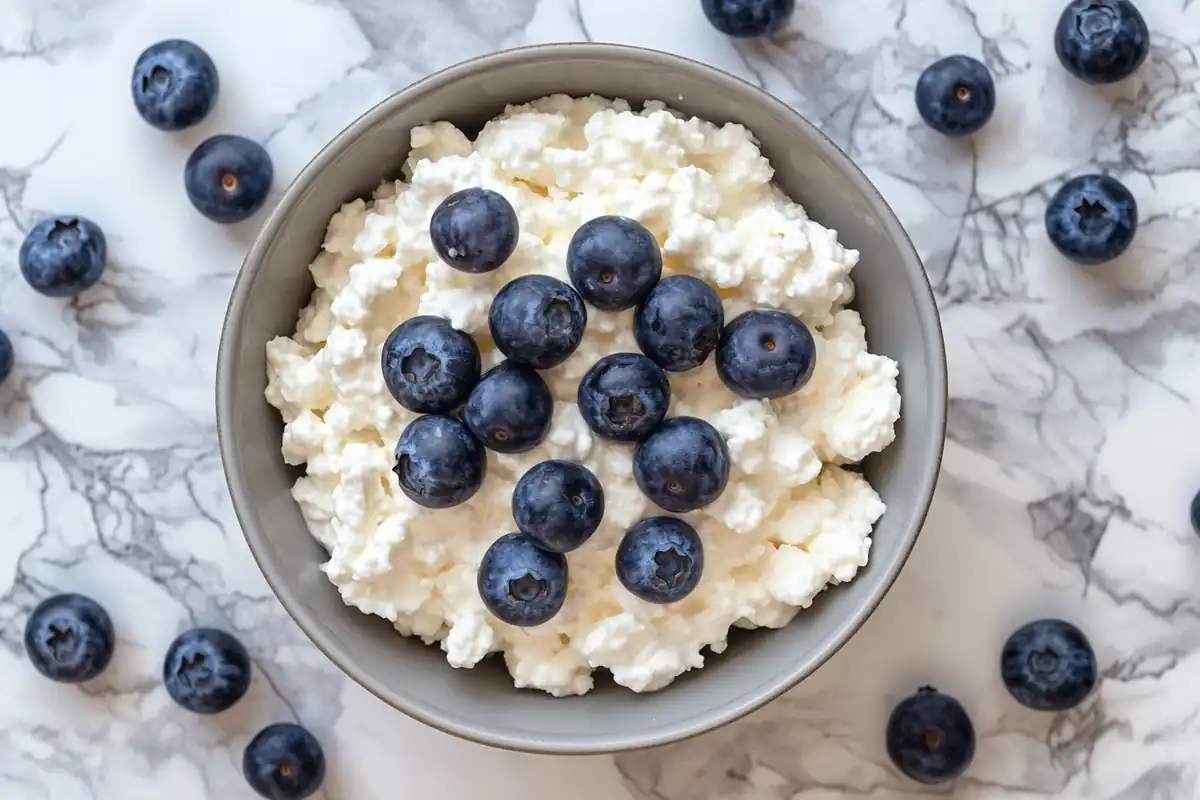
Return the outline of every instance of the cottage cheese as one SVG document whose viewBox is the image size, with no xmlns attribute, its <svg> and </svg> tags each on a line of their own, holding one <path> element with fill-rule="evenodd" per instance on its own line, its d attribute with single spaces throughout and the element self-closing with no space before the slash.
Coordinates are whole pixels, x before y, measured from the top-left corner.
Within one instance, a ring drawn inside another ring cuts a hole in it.
<svg viewBox="0 0 1200 800">
<path fill-rule="evenodd" d="M 486 126 L 474 142 L 444 121 L 413 130 L 405 181 L 384 185 L 371 200 L 347 203 L 330 222 L 323 250 L 310 268 L 317 288 L 293 336 L 269 342 L 267 396 L 286 422 L 281 451 L 288 464 L 308 466 L 292 491 L 313 534 L 330 554 L 322 568 L 349 605 L 390 620 L 400 633 L 440 644 L 450 665 L 469 668 L 494 651 L 502 653 L 516 684 L 560 696 L 587 693 L 601 667 L 634 692 L 656 690 L 724 648 L 730 627 L 782 627 L 827 585 L 848 581 L 867 562 L 871 530 L 885 506 L 863 476 L 841 468 L 889 445 L 900 408 L 895 361 L 869 353 L 860 316 L 844 306 L 854 297 L 850 273 L 859 257 L 771 184 L 772 169 L 745 128 L 683 118 L 653 102 L 636 113 L 623 101 L 555 96 L 509 110 Z M 616 580 L 613 554 L 624 531 L 642 517 L 658 513 L 633 482 L 631 448 L 597 439 L 583 422 L 574 401 L 578 380 L 597 359 L 612 352 L 637 351 L 631 313 L 590 312 L 585 341 L 567 363 L 543 373 L 557 401 L 551 434 L 541 447 L 521 455 L 489 454 L 489 473 L 479 493 L 463 506 L 431 512 L 405 498 L 392 472 L 394 443 L 413 416 L 389 397 L 379 367 L 382 343 L 396 324 L 416 314 L 438 314 L 478 338 L 487 366 L 502 360 L 488 338 L 487 311 L 497 289 L 521 273 L 546 273 L 566 280 L 564 253 L 581 223 L 605 213 L 636 217 L 660 239 L 667 273 L 694 273 L 719 288 L 729 318 L 754 306 L 774 306 L 796 314 L 814 330 L 818 363 L 811 383 L 791 397 L 773 401 L 740 400 L 721 384 L 711 359 L 695 371 L 670 375 L 673 414 L 704 417 L 726 437 L 732 458 L 731 482 L 717 503 L 686 516 L 705 542 L 705 573 L 696 591 L 674 606 L 655 606 L 633 597 Z M 526 630 L 501 623 L 486 611 L 476 591 L 476 567 L 491 541 L 513 529 L 510 495 L 522 472 L 548 457 L 574 460 L 589 466 L 605 487 L 608 511 L 600 529 L 584 547 L 568 555 L 571 584 L 563 611 L 544 625 Z M 521 232 L 516 252 L 502 269 L 488 275 L 464 275 L 438 260 L 427 233 L 431 212 L 448 194 L 473 185 L 503 193 L 519 215 Z"/>
</svg>

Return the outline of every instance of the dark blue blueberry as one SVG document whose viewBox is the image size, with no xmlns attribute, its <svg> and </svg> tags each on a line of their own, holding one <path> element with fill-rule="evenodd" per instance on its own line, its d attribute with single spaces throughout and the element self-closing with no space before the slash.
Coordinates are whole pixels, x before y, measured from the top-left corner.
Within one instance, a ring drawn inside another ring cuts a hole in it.
<svg viewBox="0 0 1200 800">
<path fill-rule="evenodd" d="M 418 316 L 403 322 L 387 338 L 382 349 L 381 362 L 384 381 L 390 393 L 403 407 L 418 413 L 448 413 L 463 404 L 480 377 L 481 359 L 478 347 L 471 336 L 454 328 L 444 318 L 433 316 Z"/>
<path fill-rule="evenodd" d="M 13 371 L 15 363 L 14 349 L 10 338 L 4 331 L 0 331 L 0 383 L 6 381 Z"/>
<path fill-rule="evenodd" d="M 523 533 L 510 533 L 499 538 L 487 550 L 480 564 L 477 578 L 478 590 L 485 606 L 501 621 L 518 626 L 536 626 L 549 620 L 561 609 L 566 597 L 568 581 L 568 568 L 565 556 L 539 547 L 533 538 Z"/>
<path fill-rule="evenodd" d="M 571 282 L 585 300 L 602 310 L 617 311 L 632 308 L 644 299 L 661 277 L 662 267 L 661 251 L 652 233 L 637 221 L 619 216 L 603 216 L 588 221 L 577 230 L 568 246 L 567 267 Z"/>
<path fill-rule="evenodd" d="M 319 742 L 313 734 L 301 726 L 289 723 L 278 723 L 267 726 L 252 739 L 244 750 L 242 766 L 245 779 L 254 791 L 268 800 L 296 800 L 310 796 L 320 788 L 325 774 L 325 758 Z"/>
<path fill-rule="evenodd" d="M 131 83 L 133 101 L 138 112 L 148 124 L 165 131 L 178 131 L 198 124 L 209 114 L 215 105 L 219 89 L 219 79 L 215 64 L 205 51 L 193 43 L 185 40 L 168 40 L 153 45 L 142 53 L 135 65 Z"/>
<path fill-rule="evenodd" d="M 623 537 L 616 554 L 616 574 L 623 586 L 630 592 L 641 599 L 651 603 L 664 604 L 677 602 L 692 592 L 699 583 L 703 570 L 704 557 L 701 539 L 692 526 L 682 520 L 673 517 L 659 516 L 638 521 Z"/>
<path fill-rule="evenodd" d="M 233 135 L 217 135 L 201 143 L 190 156 L 185 167 L 185 188 L 190 201 L 202 215 L 215 222 L 226 224 L 241 222 L 253 216 L 266 202 L 274 180 L 274 168 L 269 154 L 260 144 L 244 137 Z"/>
<path fill-rule="evenodd" d="M 605 501 L 602 486 L 593 473 L 584 466 L 568 461 L 550 460 L 539 463 L 524 474 L 515 487 L 512 499 L 512 511 L 519 530 L 534 539 L 538 545 L 553 552 L 566 553 L 579 547 L 596 531 L 604 515 Z"/>
<path fill-rule="evenodd" d="M 926 68 L 917 81 L 915 95 L 918 112 L 927 124 L 936 131 L 947 136 L 955 137 L 969 135 L 981 129 L 993 115 L 996 103 L 995 85 L 991 73 L 983 63 L 966 55 L 955 55 L 940 60 Z"/>
<path fill-rule="evenodd" d="M 1116 179 L 1103 174 L 1090 174 L 1073 178 L 1064 183 L 1049 201 L 1045 213 L 1045 225 L 1051 243 L 1069 260 L 1084 265 L 1095 265 L 1114 259 L 1126 250 L 1134 239 L 1138 223 L 1138 209 L 1136 200 L 1126 187 Z"/>
<path fill-rule="evenodd" d="M 582 377 L 577 390 L 577 403 L 581 415 L 592 431 L 602 438 L 623 443 L 634 443 L 650 433 L 666 416 L 670 399 L 670 384 L 664 371 L 646 356 L 632 353 L 617 353 L 602 358 Z"/>
<path fill-rule="evenodd" d="M 675 417 L 665 421 L 636 447 L 634 462 L 634 477 L 643 493 L 658 506 L 673 513 L 685 513 L 709 505 L 719 497 L 727 485 L 730 467 L 728 449 L 719 432 L 705 420 L 689 417 Z"/>
<path fill-rule="evenodd" d="M 637 308 L 635 322 L 636 339 L 643 352 L 665 370 L 678 372 L 692 369 L 701 365 L 716 347 L 724 324 L 724 313 L 721 301 L 715 290 L 702 280 L 691 276 L 680 275 L 663 278 Z"/>
<path fill-rule="evenodd" d="M 538 369 L 549 369 L 562 363 L 575 351 L 583 337 L 587 321 L 586 307 L 578 293 L 568 284 L 546 275 L 526 275 L 511 281 L 500 290 L 492 301 L 489 314 L 489 326 L 492 337 L 500 351 L 513 361 L 526 364 Z"/>
<path fill-rule="evenodd" d="M 886 745 L 890 758 L 902 773 L 913 780 L 926 784 L 938 784 L 953 780 L 965 771 L 973 759 L 975 748 L 975 732 L 967 712 L 957 700 L 930 687 L 923 687 L 916 693 L 901 701 L 892 711 L 886 727 Z"/>
<path fill-rule="evenodd" d="M 52 680 L 65 683 L 76 683 L 89 680 L 101 674 L 111 661 L 115 647 L 115 633 L 110 617 L 102 607 L 92 599 L 78 594 L 60 594 L 44 600 L 35 607 L 27 621 L 24 632 L 24 645 L 30 661 L 38 672 Z"/>
<path fill-rule="evenodd" d="M 730 322 L 723 332 L 717 351 L 716 364 L 719 376 L 731 391 L 745 398 L 776 398 L 791 394 L 802 388 L 811 378 L 815 368 L 816 356 L 815 342 L 807 327 L 796 317 L 778 310 L 759 309 L 743 313 Z"/>
<path fill-rule="evenodd" d="M 434 210 L 430 224 L 430 234 L 433 247 L 443 262 L 460 271 L 476 274 L 490 272 L 502 266 L 514 252 L 519 238 L 519 220 L 510 203 L 501 194 L 482 188 L 469 188 L 450 195 Z"/>
<path fill-rule="evenodd" d="M 515 453 L 527 451 L 541 443 L 549 432 L 553 411 L 553 398 L 544 381 L 536 371 L 529 366 L 506 361 L 486 372 L 472 391 L 462 411 L 462 418 L 473 434 L 488 448 L 501 453 Z"/>
<path fill-rule="evenodd" d="M 95 285 L 99 280 L 106 266 L 107 250 L 106 238 L 100 227 L 90 220 L 76 215 L 51 217 L 41 221 L 27 235 L 19 252 L 19 266 L 24 279 L 36 291 L 49 297 L 68 297 L 76 295 Z"/>
<path fill-rule="evenodd" d="M 1084 634 L 1072 624 L 1058 619 L 1043 619 L 1026 624 L 1011 635 L 1003 647 L 1001 658 L 1001 674 L 1004 684 L 1019 703 L 1035 710 L 1061 711 L 1077 706 L 1091 691 L 1097 682 L 1097 666 L 1093 650 Z"/>
<path fill-rule="evenodd" d="M 1135 5 L 1129 0 L 1072 0 L 1064 10 L 1057 24 L 1054 41 L 1056 53 L 1064 67 L 1074 76 L 1090 84 L 1105 84 L 1119 81 L 1132 75 L 1144 62 L 1149 54 L 1150 36 L 1147 24 Z"/>
<path fill-rule="evenodd" d="M 243 697 L 249 688 L 251 677 L 251 659 L 245 647 L 232 635 L 222 630 L 207 628 L 195 628 L 180 634 L 169 647 L 164 661 L 163 678 L 168 693 L 174 701 L 187 710 L 200 714 L 215 714 L 229 709 Z"/>
<path fill-rule="evenodd" d="M 783 28 L 791 17 L 795 7 L 795 0 L 702 0 L 702 8 L 710 23 L 723 34 L 733 37 L 744 38 L 771 36 Z"/>
<path fill-rule="evenodd" d="M 1190 507 L 1190 516 L 1192 527 L 1194 532 L 1200 535 L 1200 492 L 1197 492 L 1192 499 Z"/>
<path fill-rule="evenodd" d="M 428 415 L 418 418 L 407 425 L 401 435 L 395 450 L 396 463 L 393 470 L 405 495 L 421 506 L 437 509 L 450 507 L 463 503 L 478 491 L 486 474 L 486 454 L 481 444 L 462 421 L 446 416 Z"/>
</svg>

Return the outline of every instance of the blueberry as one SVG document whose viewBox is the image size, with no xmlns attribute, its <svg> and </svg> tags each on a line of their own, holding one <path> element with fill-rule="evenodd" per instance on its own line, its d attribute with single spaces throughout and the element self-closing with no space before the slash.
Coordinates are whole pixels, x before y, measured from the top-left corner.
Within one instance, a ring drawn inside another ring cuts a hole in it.
<svg viewBox="0 0 1200 800">
<path fill-rule="evenodd" d="M 168 693 L 174 701 L 187 710 L 200 714 L 215 714 L 229 709 L 243 697 L 249 688 L 251 676 L 251 659 L 245 647 L 232 635 L 222 630 L 207 628 L 195 628 L 180 634 L 169 646 L 163 665 L 163 679 Z"/>
<path fill-rule="evenodd" d="M 187 194 L 194 207 L 205 217 L 215 222 L 226 224 L 241 222 L 251 217 L 265 204 L 274 180 L 274 169 L 269 153 L 259 144 L 244 137 L 233 135 L 217 135 L 203 142 L 193 152 L 185 164 L 185 186 Z"/>
<path fill-rule="evenodd" d="M 468 500 L 478 491 L 486 474 L 486 454 L 482 446 L 463 422 L 447 416 L 427 415 L 418 418 L 407 425 L 401 435 L 395 449 L 396 464 L 393 469 L 401 489 L 407 497 L 423 507 L 436 509 L 452 507 Z"/>
<path fill-rule="evenodd" d="M 889 756 L 902 773 L 913 780 L 926 784 L 937 784 L 951 781 L 962 774 L 973 759 L 975 748 L 975 732 L 967 712 L 957 700 L 930 687 L 923 687 L 916 693 L 901 701 L 892 711 L 886 727 L 886 745 Z"/>
<path fill-rule="evenodd" d="M 462 417 L 471 432 L 488 448 L 501 453 L 517 453 L 532 449 L 544 440 L 550 429 L 553 410 L 553 398 L 543 379 L 530 367 L 509 361 L 505 361 L 485 374 L 470 394 L 462 412 Z"/>
<path fill-rule="evenodd" d="M 526 472 L 517 483 L 512 496 L 512 511 L 519 530 L 534 539 L 540 547 L 554 552 L 565 553 L 578 548 L 597 530 L 605 512 L 605 501 L 602 486 L 594 474 L 584 466 L 567 461 L 549 460 L 538 464 Z"/>
<path fill-rule="evenodd" d="M 1057 24 L 1054 40 L 1056 53 L 1063 66 L 1074 76 L 1090 84 L 1105 84 L 1119 81 L 1132 75 L 1144 62 L 1149 54 L 1150 34 L 1146 22 L 1134 4 L 1128 0 L 1074 0 L 1066 6 Z"/>
<path fill-rule="evenodd" d="M 444 413 L 452 411 L 462 405 L 481 376 L 481 359 L 478 347 L 471 336 L 454 328 L 444 318 L 433 316 L 418 316 L 405 321 L 393 330 L 384 343 L 381 356 L 383 379 L 390 393 L 403 407 L 418 413 Z"/>
<path fill-rule="evenodd" d="M 669 512 L 684 513 L 704 507 L 717 499 L 726 487 L 729 475 L 729 455 L 727 447 L 719 432 L 704 420 L 690 417 L 675 417 L 665 421 L 636 447 L 634 462 L 634 477 L 644 494 L 658 506 Z"/>
<path fill-rule="evenodd" d="M 1126 250 L 1133 240 L 1138 224 L 1138 209 L 1136 200 L 1126 187 L 1116 179 L 1106 175 L 1090 174 L 1073 178 L 1064 183 L 1049 201 L 1045 213 L 1045 224 L 1050 241 L 1069 260 L 1084 265 L 1095 265 L 1114 259 Z"/>
<path fill-rule="evenodd" d="M 14 368 L 15 360 L 14 349 L 10 338 L 4 331 L 0 331 L 0 383 L 6 381 L 11 374 Z"/>
<path fill-rule="evenodd" d="M 724 322 L 724 313 L 721 301 L 715 290 L 698 278 L 682 275 L 663 278 L 637 308 L 635 320 L 635 332 L 638 344 L 643 352 L 665 370 L 677 372 L 689 370 L 701 365 L 717 345 Z"/>
<path fill-rule="evenodd" d="M 519 220 L 510 203 L 501 194 L 482 188 L 469 188 L 450 195 L 434 210 L 430 224 L 430 234 L 433 247 L 442 261 L 460 271 L 476 274 L 490 272 L 502 266 L 514 252 L 519 238 Z"/>
<path fill-rule="evenodd" d="M 1200 491 L 1193 496 L 1190 506 L 1190 517 L 1193 530 L 1195 533 L 1200 534 Z"/>
<path fill-rule="evenodd" d="M 39 673 L 52 680 L 65 683 L 77 683 L 93 679 L 102 673 L 111 661 L 115 647 L 115 633 L 110 617 L 100 605 L 90 598 L 77 594 L 61 594 L 44 599 L 35 607 L 26 623 L 24 633 L 24 647 L 32 664 Z"/>
<path fill-rule="evenodd" d="M 698 584 L 702 575 L 704 559 L 701 539 L 692 526 L 682 520 L 673 517 L 659 516 L 638 521 L 623 537 L 616 554 L 616 574 L 623 586 L 634 595 L 647 602 L 662 604 L 677 602 L 692 592 Z"/>
<path fill-rule="evenodd" d="M 24 279 L 36 291 L 49 297 L 68 297 L 76 295 L 95 285 L 99 280 L 106 266 L 107 250 L 106 238 L 100 227 L 90 220 L 75 214 L 50 218 L 40 221 L 27 235 L 19 251 L 19 266 Z"/>
<path fill-rule="evenodd" d="M 131 84 L 133 100 L 137 111 L 148 124 L 165 131 L 177 131 L 196 125 L 208 115 L 215 105 L 219 89 L 219 79 L 215 64 L 206 52 L 194 43 L 183 40 L 167 40 L 153 45 L 142 53 L 135 64 Z"/>
<path fill-rule="evenodd" d="M 969 135 L 981 129 L 993 115 L 996 103 L 995 85 L 991 73 L 983 63 L 964 54 L 942 58 L 925 69 L 917 81 L 915 95 L 918 112 L 926 123 L 937 132 L 952 137 Z"/>
<path fill-rule="evenodd" d="M 602 438 L 623 443 L 634 443 L 650 433 L 666 416 L 670 399 L 670 384 L 663 370 L 646 356 L 632 353 L 617 353 L 602 358 L 582 377 L 577 390 L 577 403 L 581 415 L 592 431 Z"/>
<path fill-rule="evenodd" d="M 1003 647 L 1001 658 L 1001 675 L 1006 688 L 1019 703 L 1035 710 L 1061 711 L 1077 706 L 1091 691 L 1097 682 L 1097 666 L 1093 651 L 1085 635 L 1072 624 L 1056 619 L 1043 619 L 1026 624 L 1012 634 Z"/>
<path fill-rule="evenodd" d="M 322 748 L 314 735 L 302 726 L 289 723 L 278 723 L 267 726 L 250 741 L 243 753 L 242 769 L 246 780 L 253 790 L 268 800 L 296 800 L 310 796 L 320 788 L 325 774 L 325 760 Z"/>
<path fill-rule="evenodd" d="M 617 216 L 603 216 L 588 221 L 577 230 L 568 246 L 567 267 L 571 282 L 585 300 L 602 310 L 617 311 L 632 308 L 644 299 L 661 277 L 662 261 L 660 249 L 653 235 L 641 224 L 631 219 Z"/>
<path fill-rule="evenodd" d="M 578 293 L 566 283 L 546 275 L 527 275 L 511 281 L 500 290 L 492 301 L 489 314 L 490 333 L 500 351 L 513 361 L 527 364 L 537 369 L 549 369 L 562 363 L 574 352 L 582 340 L 587 321 L 586 307 Z"/>
<path fill-rule="evenodd" d="M 568 578 L 568 568 L 565 556 L 540 548 L 532 537 L 522 533 L 510 533 L 499 538 L 489 547 L 480 563 L 477 582 L 479 592 L 484 604 L 492 614 L 502 621 L 512 625 L 527 627 L 541 624 L 549 620 L 561 609 L 566 597 Z"/>
<path fill-rule="evenodd" d="M 732 392 L 746 398 L 776 398 L 791 394 L 802 388 L 811 378 L 815 368 L 816 356 L 815 342 L 807 327 L 796 317 L 778 310 L 759 309 L 746 312 L 738 316 L 726 326 L 717 349 L 716 364 L 719 377 Z"/>
<path fill-rule="evenodd" d="M 702 0 L 702 10 L 712 25 L 722 33 L 728 36 L 740 38 L 761 37 L 773 35 L 783 28 L 794 12 L 795 0 Z"/>
</svg>

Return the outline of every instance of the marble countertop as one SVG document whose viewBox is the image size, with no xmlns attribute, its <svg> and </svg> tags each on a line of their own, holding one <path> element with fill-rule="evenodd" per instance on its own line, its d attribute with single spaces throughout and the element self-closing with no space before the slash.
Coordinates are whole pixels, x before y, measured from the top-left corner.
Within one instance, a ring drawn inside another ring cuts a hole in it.
<svg viewBox="0 0 1200 800">
<path fill-rule="evenodd" d="M 1200 8 L 1191 0 L 1144 0 L 1155 52 L 1138 77 L 1111 89 L 1086 88 L 1057 65 L 1050 38 L 1061 3 L 1028 0 L 800 0 L 792 26 L 773 41 L 734 44 L 711 29 L 692 0 L 0 0 L 0 324 L 14 338 L 19 370 L 0 391 L 0 672 L 0 797 L 25 800 L 250 799 L 239 772 L 241 747 L 261 725 L 297 718 L 319 733 L 331 758 L 324 798 L 551 798 L 568 786 L 573 800 L 763 800 L 927 796 L 890 769 L 883 747 L 883 720 L 894 701 L 924 682 L 957 695 L 972 712 L 979 737 L 977 758 L 955 797 L 1196 797 L 1200 732 L 1200 540 L 1189 529 L 1186 506 L 1200 483 L 1200 460 L 1185 443 L 1200 423 L 1200 280 L 1195 273 L 1200 244 Z M 893 204 L 921 250 L 941 305 L 950 359 L 950 420 L 944 472 L 928 523 L 908 567 L 877 613 L 841 653 L 797 690 L 744 721 L 680 745 L 608 759 L 530 757 L 469 745 L 411 722 L 351 683 L 309 645 L 264 585 L 232 515 L 217 452 L 212 387 L 218 335 L 228 293 L 256 223 L 218 229 L 193 213 L 182 191 L 181 168 L 190 149 L 212 132 L 239 132 L 267 143 L 283 186 L 333 134 L 379 99 L 432 71 L 471 56 L 522 44 L 586 39 L 634 44 L 685 54 L 749 78 L 797 107 L 849 151 Z M 1008 698 L 997 678 L 998 645 L 1019 622 L 1059 614 L 1084 627 L 1101 658 L 1102 684 L 1085 705 L 1062 715 L 1024 711 Z M 1063 262 L 1045 240 L 1042 205 L 1064 176 L 1099 167 L 1120 176 L 1138 197 L 1144 222 L 1133 249 L 1117 263 L 1086 273 Z M 25 662 L 19 637 L 29 607 L 54 590 L 79 590 L 103 600 L 120 626 L 120 656 L 101 680 L 80 690 L 42 681 Z M 199 128 L 172 138 L 144 126 L 128 101 L 130 64 L 148 43 L 176 35 L 198 40 L 215 58 L 224 78 L 218 113 Z M 195 623 L 236 629 L 257 657 L 258 677 L 247 700 L 218 720 L 196 719 L 172 706 L 158 680 L 162 652 L 178 630 Z M 38 217 L 57 210 L 87 214 L 107 229 L 113 258 L 102 286 L 69 303 L 41 298 L 24 286 L 15 265 L 20 239 Z M 910 95 L 921 67 L 952 51 L 984 58 L 998 78 L 999 112 L 974 142 L 946 142 L 919 125 Z"/>
</svg>

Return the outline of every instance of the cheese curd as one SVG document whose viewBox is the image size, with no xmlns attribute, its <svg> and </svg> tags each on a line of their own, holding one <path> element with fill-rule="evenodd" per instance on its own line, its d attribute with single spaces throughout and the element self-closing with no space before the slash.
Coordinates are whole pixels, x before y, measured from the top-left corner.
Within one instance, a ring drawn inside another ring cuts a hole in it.
<svg viewBox="0 0 1200 800">
<path fill-rule="evenodd" d="M 330 554 L 322 568 L 348 604 L 391 621 L 400 633 L 440 644 L 450 665 L 470 668 L 490 653 L 501 652 L 516 684 L 560 696 L 587 693 L 599 668 L 633 691 L 655 691 L 724 648 L 730 627 L 782 627 L 826 586 L 850 580 L 867 561 L 872 527 L 885 508 L 863 476 L 841 468 L 889 445 L 900 410 L 896 362 L 868 352 L 862 320 L 845 306 L 854 296 L 850 273 L 859 257 L 771 184 L 773 172 L 748 130 L 679 116 L 655 102 L 636 113 L 623 101 L 555 96 L 508 110 L 471 141 L 446 121 L 414 129 L 403 181 L 381 187 L 371 200 L 347 203 L 331 220 L 322 251 L 310 267 L 317 287 L 292 336 L 268 343 L 268 398 L 286 422 L 281 451 L 288 464 L 308 466 L 292 490 L 313 535 Z M 692 272 L 719 288 L 729 318 L 756 305 L 781 308 L 799 316 L 814 332 L 818 361 L 812 381 L 791 397 L 770 401 L 742 400 L 723 387 L 711 359 L 695 370 L 671 375 L 671 414 L 707 418 L 727 440 L 733 465 L 729 485 L 717 503 L 683 516 L 697 529 L 705 546 L 705 571 L 697 590 L 674 606 L 646 604 L 623 589 L 614 572 L 615 549 L 624 531 L 644 516 L 662 513 L 644 498 L 632 477 L 632 448 L 597 439 L 583 421 L 574 402 L 579 379 L 598 358 L 614 352 L 637 352 L 631 312 L 605 313 L 590 307 L 587 333 L 577 352 L 561 366 L 543 373 L 556 401 L 552 430 L 543 445 L 523 455 L 489 454 L 488 475 L 479 493 L 458 508 L 428 511 L 405 498 L 392 471 L 394 445 L 411 415 L 385 389 L 380 367 L 382 342 L 396 325 L 415 314 L 438 314 L 478 339 L 487 366 L 503 360 L 488 338 L 487 315 L 492 296 L 509 280 L 526 273 L 546 273 L 564 280 L 567 244 L 581 223 L 607 213 L 641 220 L 662 244 L 666 274 Z M 524 470 L 547 458 L 572 459 L 589 467 L 604 485 L 608 512 L 598 532 L 569 556 L 569 593 L 561 613 L 541 626 L 524 629 L 503 624 L 486 611 L 476 591 L 476 568 L 491 541 L 514 529 L 511 492 Z M 521 230 L 517 250 L 502 268 L 486 276 L 461 273 L 438 261 L 427 231 L 432 211 L 448 194 L 474 185 L 500 192 L 518 213 Z"/>
</svg>

